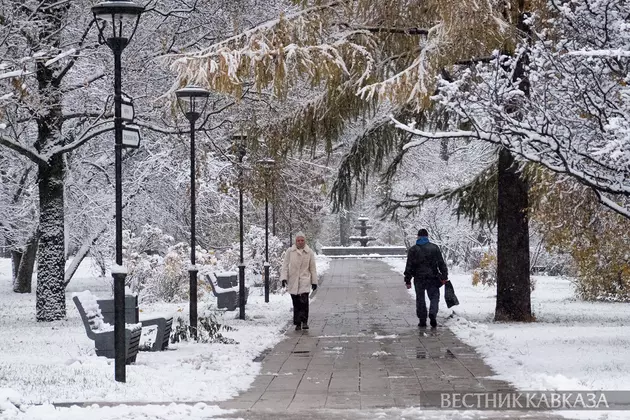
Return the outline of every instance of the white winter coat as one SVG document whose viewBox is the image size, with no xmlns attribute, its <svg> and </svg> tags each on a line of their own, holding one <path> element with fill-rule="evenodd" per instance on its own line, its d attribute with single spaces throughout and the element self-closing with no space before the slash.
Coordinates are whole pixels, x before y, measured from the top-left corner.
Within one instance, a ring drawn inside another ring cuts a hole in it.
<svg viewBox="0 0 630 420">
<path fill-rule="evenodd" d="M 304 249 L 300 250 L 294 245 L 286 251 L 280 275 L 280 280 L 287 280 L 287 291 L 291 294 L 295 294 L 310 293 L 312 284 L 318 284 L 318 280 L 315 261 L 315 254 L 306 244 Z"/>
</svg>

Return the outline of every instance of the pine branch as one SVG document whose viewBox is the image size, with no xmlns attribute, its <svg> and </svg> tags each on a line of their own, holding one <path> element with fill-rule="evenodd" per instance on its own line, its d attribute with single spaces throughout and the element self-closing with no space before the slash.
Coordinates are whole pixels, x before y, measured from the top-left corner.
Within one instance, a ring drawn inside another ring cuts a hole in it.
<svg viewBox="0 0 630 420">
<path fill-rule="evenodd" d="M 420 210 L 426 201 L 435 199 L 444 200 L 455 207 L 454 213 L 459 217 L 463 216 L 470 220 L 473 224 L 477 223 L 491 227 L 496 223 L 498 180 L 498 166 L 495 162 L 481 172 L 469 182 L 457 187 L 436 192 L 410 193 L 405 194 L 406 199 L 395 199 L 388 195 L 376 207 L 382 209 L 383 217 L 388 216 L 395 217 L 402 208 L 412 212 Z"/>
<path fill-rule="evenodd" d="M 336 178 L 333 184 L 330 195 L 333 206 L 333 212 L 337 212 L 344 208 L 351 208 L 359 193 L 359 189 L 363 192 L 369 180 L 371 173 L 380 171 L 399 140 L 401 131 L 395 129 L 384 117 L 372 122 L 363 133 L 358 135 L 352 143 L 352 147 L 340 163 Z"/>
</svg>

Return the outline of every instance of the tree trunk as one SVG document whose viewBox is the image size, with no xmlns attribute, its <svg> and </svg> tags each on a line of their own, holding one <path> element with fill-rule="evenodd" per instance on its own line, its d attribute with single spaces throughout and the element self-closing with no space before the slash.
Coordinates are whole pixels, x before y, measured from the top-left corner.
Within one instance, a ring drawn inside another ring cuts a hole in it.
<svg viewBox="0 0 630 420">
<path fill-rule="evenodd" d="M 29 238 L 26 244 L 24 252 L 20 252 L 19 255 L 17 267 L 14 264 L 14 270 L 17 269 L 14 274 L 13 291 L 16 293 L 32 293 L 32 287 L 31 287 L 35 261 L 38 247 L 38 231 L 36 230 Z"/>
<path fill-rule="evenodd" d="M 498 233 L 497 246 L 497 291 L 495 321 L 532 321 L 530 293 L 529 244 L 528 217 L 527 213 L 528 201 L 528 190 L 526 182 L 517 173 L 513 157 L 507 149 L 503 148 L 499 152 L 498 191 L 497 228 Z"/>
<path fill-rule="evenodd" d="M 38 163 L 39 221 L 40 236 L 37 258 L 36 319 L 40 321 L 52 321 L 62 319 L 66 316 L 64 271 L 65 267 L 64 175 L 65 170 L 63 152 L 48 154 L 48 161 Z M 64 144 L 63 125 L 64 121 L 62 106 L 64 98 L 60 85 L 64 74 L 60 61 L 47 64 L 44 60 L 35 62 L 36 75 L 41 103 L 41 108 L 36 118 L 38 131 L 35 147 L 38 152 L 51 152 Z M 46 0 L 46 7 L 41 7 L 40 28 L 31 48 L 36 51 L 49 51 L 61 48 L 64 33 L 62 29 L 68 17 L 70 2 L 57 2 Z"/>
<path fill-rule="evenodd" d="M 14 289 L 15 291 L 15 285 L 16 283 L 19 270 L 19 266 L 23 255 L 23 251 L 14 249 L 12 250 L 11 250 L 12 272 L 12 280 Z"/>
<path fill-rule="evenodd" d="M 450 155 L 449 156 L 448 143 L 448 139 L 442 139 L 440 142 L 440 157 L 443 161 L 448 162 Z"/>
<path fill-rule="evenodd" d="M 40 244 L 37 261 L 38 267 L 36 298 L 36 317 L 38 321 L 52 321 L 64 318 L 66 314 L 64 273 L 65 269 L 64 236 L 64 190 L 63 186 L 64 168 L 62 155 L 54 155 L 46 166 L 42 163 L 39 167 L 40 233 Z"/>
<path fill-rule="evenodd" d="M 348 212 L 342 209 L 339 213 L 340 243 L 341 246 L 348 246 L 349 244 L 348 238 L 349 234 L 350 222 Z"/>
</svg>

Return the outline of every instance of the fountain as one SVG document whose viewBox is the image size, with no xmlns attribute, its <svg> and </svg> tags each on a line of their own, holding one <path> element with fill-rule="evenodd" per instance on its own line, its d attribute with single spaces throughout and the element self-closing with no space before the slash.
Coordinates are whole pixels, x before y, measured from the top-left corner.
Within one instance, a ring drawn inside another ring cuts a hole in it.
<svg viewBox="0 0 630 420">
<path fill-rule="evenodd" d="M 348 240 L 361 242 L 360 243 L 362 247 L 367 247 L 367 243 L 372 240 L 376 240 L 376 237 L 370 236 L 367 235 L 367 230 L 372 228 L 374 226 L 367 225 L 368 218 L 363 216 L 359 216 L 358 220 L 361 224 L 353 227 L 359 230 L 360 236 L 350 236 Z"/>
</svg>

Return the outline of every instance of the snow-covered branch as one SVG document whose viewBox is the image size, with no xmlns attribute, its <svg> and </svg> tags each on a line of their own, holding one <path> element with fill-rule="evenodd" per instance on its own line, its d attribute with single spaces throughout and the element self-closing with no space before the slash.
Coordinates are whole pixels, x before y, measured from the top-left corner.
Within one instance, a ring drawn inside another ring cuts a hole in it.
<svg viewBox="0 0 630 420">
<path fill-rule="evenodd" d="M 12 138 L 0 134 L 0 145 L 3 145 L 13 150 L 17 153 L 27 158 L 36 164 L 47 163 L 47 158 L 39 153 L 34 148 L 27 146 Z"/>
</svg>

